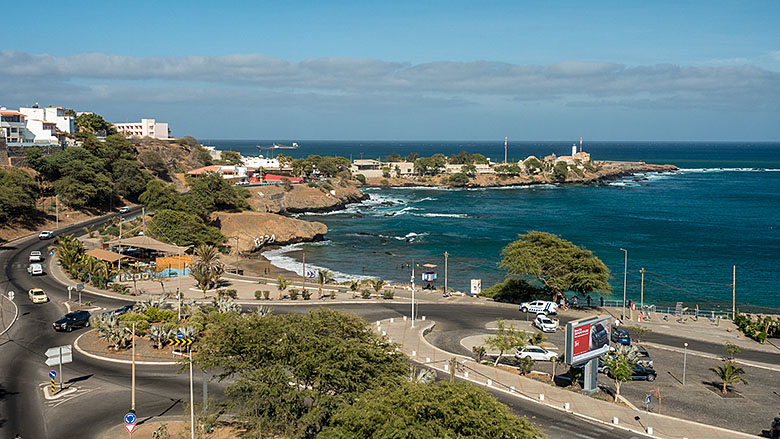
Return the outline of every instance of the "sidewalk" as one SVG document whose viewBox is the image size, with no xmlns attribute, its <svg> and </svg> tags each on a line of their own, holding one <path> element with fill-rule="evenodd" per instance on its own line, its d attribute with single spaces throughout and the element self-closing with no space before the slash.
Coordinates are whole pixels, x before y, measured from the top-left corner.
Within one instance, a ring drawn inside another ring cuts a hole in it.
<svg viewBox="0 0 780 439">
<path fill-rule="evenodd" d="M 628 430 L 638 434 L 664 439 L 697 438 L 748 438 L 756 436 L 653 413 L 649 413 L 593 398 L 583 394 L 562 389 L 491 366 L 478 364 L 469 358 L 446 352 L 431 345 L 424 337 L 434 326 L 436 322 L 419 320 L 412 329 L 410 321 L 399 318 L 379 321 L 372 325 L 378 333 L 385 335 L 392 341 L 400 344 L 400 350 L 416 361 L 443 372 L 449 373 L 449 360 L 456 356 L 459 366 L 463 366 L 463 371 L 458 370 L 457 376 L 467 379 L 479 385 L 486 386 L 569 413 L 597 422 Z M 614 419 L 619 420 L 616 425 Z"/>
</svg>

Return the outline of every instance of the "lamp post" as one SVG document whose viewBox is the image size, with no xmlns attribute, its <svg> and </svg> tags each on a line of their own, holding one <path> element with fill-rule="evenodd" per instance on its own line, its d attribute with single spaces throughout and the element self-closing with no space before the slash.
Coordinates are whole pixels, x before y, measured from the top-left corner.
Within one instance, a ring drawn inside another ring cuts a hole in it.
<svg viewBox="0 0 780 439">
<path fill-rule="evenodd" d="M 414 302 L 415 296 L 415 284 L 414 279 L 415 275 L 415 271 L 414 269 L 415 267 L 414 258 L 412 263 L 411 282 L 411 289 L 412 287 L 411 296 L 411 327 L 414 328 L 415 314 Z"/>
<path fill-rule="evenodd" d="M 627 255 L 628 253 L 626 249 L 620 248 L 620 250 L 624 252 L 624 273 L 623 292 L 623 296 L 622 313 L 621 318 L 625 323 L 626 300 L 626 294 L 627 272 Z"/>
<path fill-rule="evenodd" d="M 686 341 L 684 344 L 684 356 L 683 367 L 682 380 L 682 384 L 685 385 L 686 370 L 687 360 L 687 350 L 688 344 Z"/>
</svg>

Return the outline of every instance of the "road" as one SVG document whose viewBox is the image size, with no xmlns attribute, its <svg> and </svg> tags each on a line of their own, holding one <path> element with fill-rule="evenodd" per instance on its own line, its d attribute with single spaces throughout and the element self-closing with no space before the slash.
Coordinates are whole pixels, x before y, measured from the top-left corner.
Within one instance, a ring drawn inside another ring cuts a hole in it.
<svg viewBox="0 0 780 439">
<path fill-rule="evenodd" d="M 71 343 L 82 331 L 59 333 L 52 331 L 51 323 L 66 313 L 67 288 L 47 276 L 29 277 L 26 272 L 27 257 L 32 250 L 45 251 L 54 241 L 41 241 L 33 237 L 0 248 L 0 263 L 4 270 L 0 290 L 17 292 L 15 301 L 20 308 L 20 318 L 8 334 L 0 339 L 0 437 L 11 437 L 20 432 L 25 438 L 70 437 L 94 436 L 120 422 L 130 405 L 129 365 L 101 362 L 75 354 L 73 363 L 63 367 L 64 380 L 79 389 L 76 393 L 53 401 L 46 401 L 39 387 L 47 382 L 49 367 L 45 366 L 43 353 L 50 347 Z M 183 414 L 184 402 L 189 400 L 188 376 L 178 373 L 178 367 L 144 367 L 137 367 L 137 411 L 140 423 L 157 416 Z M 419 313 L 438 323 L 430 338 L 434 344 L 449 351 L 463 353 L 464 348 L 454 341 L 460 339 L 459 334 L 484 329 L 486 323 L 498 319 L 518 319 L 518 312 L 515 308 L 446 304 L 420 306 Z M 493 391 L 494 395 L 517 413 L 528 417 L 539 424 L 550 438 L 630 438 L 641 437 L 607 425 L 593 424 L 538 404 Z M 359 315 L 370 322 L 391 317 L 399 317 L 408 313 L 408 304 L 356 304 L 332 306 Z M 85 293 L 83 297 L 97 307 L 112 309 L 131 302 L 100 297 Z M 33 287 L 43 288 L 51 298 L 50 303 L 34 305 L 26 298 L 26 290 Z M 660 334 L 650 334 L 644 337 L 649 341 L 677 346 L 682 343 L 681 339 Z M 321 306 L 313 303 L 312 306 L 274 306 L 273 313 L 302 312 Z M 740 356 L 746 360 L 766 361 L 769 354 L 744 350 Z M 722 354 L 722 346 L 697 342 L 695 349 L 716 354 Z M 79 233 L 87 223 L 60 229 L 57 234 Z M 213 396 L 221 395 L 224 385 L 212 383 L 209 388 Z M 196 378 L 196 398 L 200 397 L 200 379 Z M 88 223 L 98 225 L 107 219 L 99 218 Z"/>
</svg>

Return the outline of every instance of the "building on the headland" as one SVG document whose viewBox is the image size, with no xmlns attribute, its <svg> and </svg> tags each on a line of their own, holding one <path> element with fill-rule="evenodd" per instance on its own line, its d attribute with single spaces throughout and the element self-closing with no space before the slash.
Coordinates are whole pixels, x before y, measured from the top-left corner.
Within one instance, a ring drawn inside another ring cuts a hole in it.
<svg viewBox="0 0 780 439">
<path fill-rule="evenodd" d="M 406 177 L 414 175 L 414 162 L 382 162 L 378 160 L 368 159 L 357 159 L 352 162 L 350 170 L 353 175 L 361 174 L 367 178 L 374 178 L 383 177 L 387 175 L 394 177 Z"/>
<path fill-rule="evenodd" d="M 281 165 L 278 159 L 274 158 L 266 158 L 260 154 L 258 157 L 243 157 L 242 160 L 243 165 L 249 168 L 257 170 L 261 168 L 265 170 L 281 170 Z"/>
<path fill-rule="evenodd" d="M 113 124 L 117 131 L 119 133 L 127 137 L 140 137 L 138 138 L 148 137 L 156 139 L 169 139 L 170 130 L 167 122 L 165 123 L 158 122 L 154 119 L 141 119 L 141 122 L 113 123 Z"/>
<path fill-rule="evenodd" d="M 212 146 L 203 145 L 203 146 L 208 152 L 211 158 L 215 160 L 221 160 L 221 151 Z"/>
<path fill-rule="evenodd" d="M 61 107 L 38 108 L 37 104 L 32 107 L 22 107 L 17 111 L 10 110 L 4 107 L 0 107 L 0 131 L 4 136 L 8 147 L 57 146 L 64 144 L 67 134 L 72 133 L 73 118 L 64 114 Z"/>
<path fill-rule="evenodd" d="M 75 117 L 68 113 L 61 107 L 55 106 L 51 106 L 43 108 L 36 104 L 31 107 L 20 107 L 19 112 L 25 114 L 29 120 L 35 120 L 45 122 L 54 123 L 57 130 L 63 133 L 72 134 L 75 132 Z"/>
<path fill-rule="evenodd" d="M 211 166 L 207 166 L 189 171 L 187 174 L 195 177 L 209 173 L 216 173 L 223 177 L 224 179 L 234 181 L 240 181 L 246 179 L 248 176 L 247 167 L 235 165 L 213 165 Z"/>
<path fill-rule="evenodd" d="M 495 172 L 494 168 L 492 167 L 490 163 L 473 163 L 476 170 L 476 175 L 487 174 L 494 174 Z M 464 164 L 446 164 L 445 167 L 444 172 L 448 174 L 452 174 L 459 173 L 463 171 Z"/>
</svg>

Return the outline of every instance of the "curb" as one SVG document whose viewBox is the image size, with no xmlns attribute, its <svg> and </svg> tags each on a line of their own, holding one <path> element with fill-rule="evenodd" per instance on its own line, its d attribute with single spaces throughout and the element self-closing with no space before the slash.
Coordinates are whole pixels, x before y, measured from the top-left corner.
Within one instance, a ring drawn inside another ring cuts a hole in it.
<svg viewBox="0 0 780 439">
<path fill-rule="evenodd" d="M 85 351 L 80 347 L 78 343 L 81 338 L 85 335 L 96 330 L 93 329 L 82 334 L 74 340 L 73 345 L 76 350 L 83 355 L 100 361 L 110 362 L 114 363 L 123 364 L 133 364 L 132 360 L 115 359 L 89 353 Z M 178 365 L 178 362 L 162 362 L 140 361 L 135 361 L 135 365 L 163 366 L 169 366 Z"/>
<path fill-rule="evenodd" d="M 13 300 L 11 300 L 6 296 L 0 294 L 0 297 L 4 298 L 9 301 L 13 305 L 15 309 L 15 313 L 14 317 L 11 322 L 5 329 L 0 332 L 0 336 L 4 335 L 5 334 L 10 330 L 17 320 L 18 319 L 19 311 L 18 307 Z"/>
<path fill-rule="evenodd" d="M 656 439 L 664 439 L 660 436 L 650 435 L 644 431 L 639 431 L 619 424 L 615 424 L 595 418 L 544 402 L 536 400 L 528 396 L 516 393 L 497 387 L 491 386 L 489 387 L 485 384 L 470 378 L 458 377 L 467 380 L 482 387 L 498 390 L 504 393 L 524 399 L 567 413 L 601 424 L 614 428 L 619 428 L 632 433 L 637 434 Z M 688 420 L 667 415 L 653 413 L 652 416 L 676 421 L 717 430 L 736 437 L 754 438 L 758 436 L 747 433 L 731 430 L 716 426 L 711 426 Z M 436 349 L 449 355 L 461 358 L 467 358 L 458 354 L 454 354 L 439 348 L 429 343 L 424 336 L 429 331 L 435 326 L 435 322 L 430 322 L 422 331 L 422 335 L 418 335 L 422 341 L 430 347 Z M 440 371 L 444 372 L 443 368 L 428 365 L 413 357 L 413 361 Z M 389 322 L 389 318 L 383 321 Z"/>
</svg>

